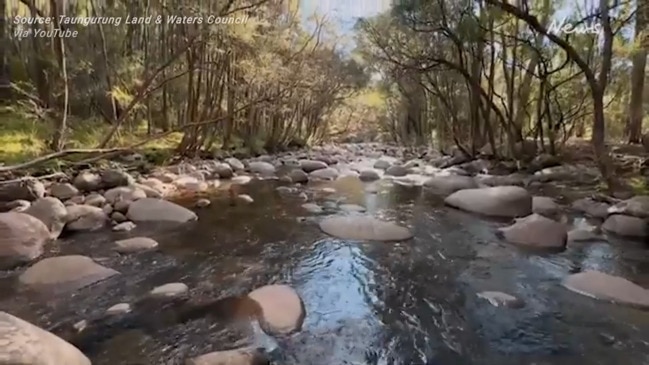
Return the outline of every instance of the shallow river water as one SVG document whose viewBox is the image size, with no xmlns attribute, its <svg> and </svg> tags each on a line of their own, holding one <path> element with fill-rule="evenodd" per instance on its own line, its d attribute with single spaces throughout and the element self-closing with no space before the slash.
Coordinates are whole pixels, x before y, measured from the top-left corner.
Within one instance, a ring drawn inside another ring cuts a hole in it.
<svg viewBox="0 0 649 365">
<path fill-rule="evenodd" d="M 471 365 L 570 364 L 649 364 L 649 312 L 593 300 L 565 290 L 559 283 L 566 275 L 590 268 L 620 275 L 646 286 L 649 282 L 649 253 L 637 244 L 620 242 L 570 245 L 566 252 L 547 254 L 526 252 L 499 241 L 492 232 L 504 222 L 490 222 L 443 206 L 438 202 L 422 196 L 420 189 L 395 185 L 375 194 L 365 192 L 363 185 L 332 183 L 307 188 L 319 203 L 335 200 L 364 205 L 370 213 L 401 221 L 413 229 L 416 238 L 400 243 L 348 242 L 328 237 L 317 228 L 317 217 L 301 208 L 302 200 L 279 195 L 274 181 L 254 181 L 243 189 L 256 200 L 252 204 L 232 207 L 216 197 L 214 204 L 198 212 L 200 220 L 179 227 L 141 226 L 128 234 L 109 233 L 77 234 L 61 241 L 52 250 L 63 254 L 81 253 L 123 273 L 119 276 L 72 294 L 41 295 L 19 291 L 13 275 L 0 279 L 0 308 L 48 329 L 101 315 L 112 304 L 135 301 L 156 286 L 171 282 L 183 282 L 190 286 L 192 298 L 217 298 L 244 294 L 257 287 L 273 283 L 285 283 L 295 288 L 304 301 L 307 315 L 302 331 L 289 337 L 274 339 L 286 365 L 401 364 Z M 238 347 L 260 339 L 245 326 L 232 326 L 209 317 L 179 324 L 154 308 L 140 314 L 148 324 L 119 328 L 84 350 L 95 365 L 182 364 L 189 357 L 212 351 Z M 127 236 L 147 235 L 160 242 L 160 251 L 124 256 L 111 252 L 110 241 Z M 494 307 L 476 294 L 486 290 L 507 292 L 525 301 L 523 308 Z M 316 192 L 323 186 L 334 186 L 339 192 L 331 196 Z"/>
</svg>

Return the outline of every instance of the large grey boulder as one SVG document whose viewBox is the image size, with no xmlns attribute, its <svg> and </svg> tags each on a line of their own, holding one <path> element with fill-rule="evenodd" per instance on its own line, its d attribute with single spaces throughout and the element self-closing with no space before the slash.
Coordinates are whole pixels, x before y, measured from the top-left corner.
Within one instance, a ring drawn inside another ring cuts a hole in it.
<svg viewBox="0 0 649 365">
<path fill-rule="evenodd" d="M 130 220 L 137 222 L 148 221 L 165 221 L 182 223 L 195 220 L 198 218 L 196 214 L 190 210 L 174 203 L 165 200 L 152 198 L 146 198 L 142 199 L 139 199 L 129 205 L 127 216 Z"/>
<path fill-rule="evenodd" d="M 435 176 L 430 178 L 424 182 L 423 186 L 426 192 L 436 195 L 447 196 L 459 190 L 472 189 L 478 188 L 478 185 L 474 178 L 470 176 L 454 175 L 447 175 L 445 176 Z"/>
<path fill-rule="evenodd" d="M 526 217 L 517 219 L 513 225 L 499 229 L 500 234 L 504 237 L 505 240 L 511 243 L 532 248 L 551 249 L 562 249 L 566 247 L 568 233 L 566 225 L 562 224 L 544 216 L 535 213 Z"/>
<path fill-rule="evenodd" d="M 71 255 L 67 256 L 62 256 L 46 258 L 31 266 L 19 276 L 19 282 L 34 289 L 76 290 L 119 274 L 118 271 L 105 267 L 95 262 L 89 257 L 78 255 Z"/>
<path fill-rule="evenodd" d="M 649 290 L 646 289 L 624 278 L 607 274 L 602 272 L 589 270 L 568 276 L 563 282 L 563 286 L 572 291 L 596 299 L 645 308 L 649 308 Z"/>
<path fill-rule="evenodd" d="M 323 219 L 319 225 L 322 231 L 332 236 L 344 239 L 353 240 L 386 241 L 402 241 L 412 238 L 413 234 L 409 229 L 392 222 L 384 221 L 370 216 L 360 215 L 345 215 L 343 216 L 334 216 Z"/>
<path fill-rule="evenodd" d="M 48 229 L 42 221 L 28 214 L 13 212 L 0 213 L 0 269 L 9 269 L 21 264 L 28 263 L 42 255 L 44 251 L 44 245 L 50 238 L 50 233 Z"/>
<path fill-rule="evenodd" d="M 37 218 L 43 222 L 50 232 L 50 239 L 57 239 L 63 231 L 68 219 L 68 213 L 66 207 L 58 198 L 52 197 L 44 197 L 33 202 L 30 207 L 23 212 Z"/>
<path fill-rule="evenodd" d="M 5 365 L 91 365 L 90 360 L 80 351 L 75 347 L 57 336 L 26 321 L 5 312 L 0 312 L 0 364 Z"/>
<path fill-rule="evenodd" d="M 649 220 L 627 215 L 617 214 L 609 216 L 602 225 L 602 230 L 609 233 L 622 237 L 637 239 L 644 239 L 649 238 Z"/>
<path fill-rule="evenodd" d="M 516 186 L 499 186 L 495 187 L 459 190 L 445 198 L 445 204 L 462 210 L 487 216 L 513 218 L 526 216 L 532 214 L 532 197 L 524 188 Z"/>
</svg>

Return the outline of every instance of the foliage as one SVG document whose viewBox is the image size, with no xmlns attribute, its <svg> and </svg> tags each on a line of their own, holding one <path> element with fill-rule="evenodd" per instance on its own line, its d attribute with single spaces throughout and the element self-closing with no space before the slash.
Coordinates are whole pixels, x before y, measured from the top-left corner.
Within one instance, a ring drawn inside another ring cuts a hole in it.
<svg viewBox="0 0 649 365">
<path fill-rule="evenodd" d="M 8 53 L 9 78 L 14 85 L 12 105 L 30 110 L 37 118 L 29 122 L 39 130 L 38 138 L 48 142 L 60 134 L 66 140 L 65 147 L 81 143 L 97 146 L 115 146 L 125 143 L 125 135 L 146 138 L 175 131 L 183 136 L 176 147 L 178 153 L 193 155 L 219 148 L 248 150 L 252 153 L 283 149 L 295 140 L 315 142 L 323 139 L 342 111 L 349 109 L 348 99 L 362 89 L 368 81 L 363 69 L 336 48 L 338 36 L 327 32 L 326 22 L 320 17 L 315 18 L 315 30 L 309 32 L 301 22 L 296 1 L 258 0 L 232 1 L 227 0 L 119 2 L 97 2 L 93 0 L 68 2 L 65 9 L 53 1 L 38 1 L 32 10 L 24 2 L 0 0 L 3 12 L 12 18 L 16 15 L 27 16 L 65 14 L 70 17 L 100 16 L 121 18 L 122 24 L 63 25 L 78 32 L 78 38 L 64 38 L 61 46 L 48 38 L 18 39 L 14 36 L 15 24 L 9 23 L 9 32 L 3 35 L 14 52 Z M 127 15 L 131 17 L 163 16 L 163 23 L 124 24 Z M 202 24 L 165 21 L 173 17 L 201 17 Z M 207 24 L 210 15 L 239 20 L 226 24 Z M 41 142 L 30 154 L 43 153 L 51 143 Z M 79 131 L 85 129 L 92 138 L 78 138 Z M 39 29 L 48 29 L 57 25 L 34 25 Z M 24 68 L 19 61 L 30 60 Z"/>
<path fill-rule="evenodd" d="M 631 80 L 630 55 L 640 53 L 646 58 L 646 41 L 638 50 L 638 42 L 633 40 L 633 19 L 637 20 L 635 32 L 641 35 L 646 23 L 641 16 L 649 6 L 643 2 L 617 2 L 609 9 L 595 7 L 583 10 L 555 1 L 517 2 L 518 7 L 505 0 L 461 1 L 434 0 L 430 1 L 401 0 L 386 13 L 359 21 L 356 52 L 368 71 L 382 74 L 380 87 L 387 92 L 388 117 L 383 127 L 390 132 L 392 139 L 404 143 L 435 144 L 443 150 L 452 146 L 474 156 L 480 152 L 523 159 L 520 150 L 524 140 L 535 140 L 537 148 L 555 154 L 570 137 L 592 137 L 602 171 L 607 178 L 611 176 L 604 140 L 620 140 L 625 138 L 638 143 L 643 123 L 635 125 L 629 117 L 629 110 L 646 110 L 647 98 L 641 86 L 632 92 L 628 85 L 644 79 L 644 63 L 637 67 L 635 58 L 632 66 L 641 73 Z M 559 32 L 563 15 L 572 26 L 598 24 L 600 32 Z M 607 37 L 606 24 L 611 26 L 611 36 Z M 603 24 L 604 15 L 610 16 L 610 21 Z"/>
</svg>

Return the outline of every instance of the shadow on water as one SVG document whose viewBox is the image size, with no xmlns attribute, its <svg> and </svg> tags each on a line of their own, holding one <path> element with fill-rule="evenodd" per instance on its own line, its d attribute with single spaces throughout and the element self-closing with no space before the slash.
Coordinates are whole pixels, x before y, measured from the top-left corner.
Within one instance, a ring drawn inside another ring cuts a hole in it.
<svg viewBox="0 0 649 365">
<path fill-rule="evenodd" d="M 255 203 L 231 207 L 218 197 L 212 206 L 198 212 L 199 221 L 177 227 L 141 225 L 131 233 L 97 233 L 72 236 L 59 242 L 51 254 L 85 254 L 123 274 L 70 295 L 48 298 L 19 290 L 13 275 L 0 278 L 0 308 L 47 328 L 88 318 L 101 317 L 106 308 L 120 302 L 134 303 L 157 285 L 180 281 L 190 285 L 192 301 L 240 296 L 257 287 L 273 283 L 286 283 L 295 288 L 304 300 L 307 314 L 302 332 L 276 340 L 289 365 L 388 364 L 573 364 L 646 364 L 649 359 L 649 313 L 600 302 L 568 292 L 559 283 L 569 273 L 593 268 L 649 283 L 649 255 L 645 249 L 624 242 L 572 245 L 563 253 L 542 255 L 525 252 L 500 242 L 492 232 L 503 223 L 482 220 L 422 198 L 419 189 L 377 182 L 376 193 L 364 191 L 370 185 L 341 181 L 306 187 L 317 200 L 364 205 L 370 213 L 406 222 L 416 234 L 411 241 L 399 243 L 348 242 L 324 236 L 313 220 L 301 221 L 297 218 L 308 215 L 298 199 L 279 195 L 274 181 L 254 182 L 245 187 Z M 187 322 L 176 321 L 170 311 L 149 309 L 136 311 L 137 324 L 108 335 L 88 352 L 94 364 L 182 364 L 188 356 L 250 344 L 254 336 L 247 326 L 229 325 L 210 316 Z M 127 236 L 148 235 L 160 242 L 160 251 L 120 257 L 111 250 L 111 241 Z M 494 307 L 475 295 L 484 290 L 502 291 L 519 297 L 527 304 L 521 309 Z M 332 196 L 320 193 L 323 186 L 335 187 L 339 193 Z"/>
</svg>

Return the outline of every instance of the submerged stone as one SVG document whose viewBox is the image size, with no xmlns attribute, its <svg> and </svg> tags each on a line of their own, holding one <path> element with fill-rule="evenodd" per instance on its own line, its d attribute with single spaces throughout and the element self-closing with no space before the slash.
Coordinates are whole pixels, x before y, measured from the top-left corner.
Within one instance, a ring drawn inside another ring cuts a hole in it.
<svg viewBox="0 0 649 365">
<path fill-rule="evenodd" d="M 604 300 L 620 304 L 630 305 L 645 308 L 649 308 L 649 291 L 630 281 L 621 277 L 610 275 L 602 272 L 589 270 L 568 276 L 563 282 L 563 286 L 572 291 L 595 299 Z"/>
<path fill-rule="evenodd" d="M 370 216 L 360 215 L 354 216 L 335 216 L 324 219 L 320 223 L 321 230 L 330 235 L 338 238 L 352 240 L 387 241 L 400 241 L 412 238 L 413 234 L 409 229 L 392 222 L 384 221 L 378 219 Z"/>
</svg>

